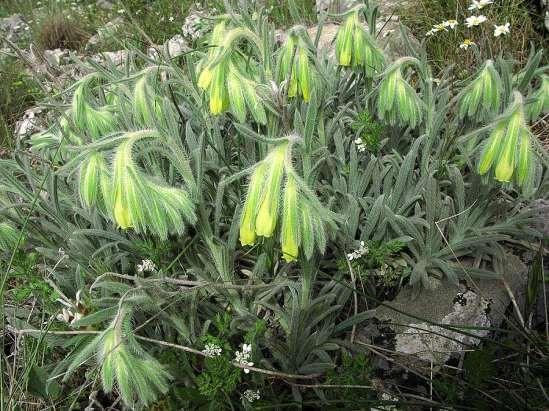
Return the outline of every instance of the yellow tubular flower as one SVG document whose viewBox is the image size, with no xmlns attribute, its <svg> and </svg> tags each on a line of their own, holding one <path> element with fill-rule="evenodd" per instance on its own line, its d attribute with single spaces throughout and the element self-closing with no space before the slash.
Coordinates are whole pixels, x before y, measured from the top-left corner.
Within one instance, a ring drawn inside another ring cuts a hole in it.
<svg viewBox="0 0 549 411">
<path fill-rule="evenodd" d="M 345 66 L 350 66 L 352 57 L 353 35 L 353 30 L 354 32 L 356 22 L 358 22 L 358 12 L 354 12 L 348 16 L 344 23 L 340 28 L 337 35 L 336 42 L 336 55 L 338 59 L 340 65 Z"/>
<path fill-rule="evenodd" d="M 490 169 L 495 160 L 498 156 L 500 151 L 503 137 L 505 133 L 506 126 L 506 122 L 501 122 L 491 134 L 488 142 L 485 147 L 480 159 L 479 164 L 478 170 L 480 175 L 486 174 Z"/>
<path fill-rule="evenodd" d="M 523 122 L 523 116 L 521 110 L 517 110 L 511 117 L 509 121 L 500 157 L 495 170 L 495 179 L 502 182 L 510 182 L 515 168 L 515 160 L 518 140 Z"/>
<path fill-rule="evenodd" d="M 260 201 L 264 186 L 267 167 L 267 162 L 261 162 L 254 171 L 251 177 L 245 204 L 243 209 L 240 227 L 240 241 L 243 246 L 248 245 L 253 245 L 256 239 L 255 224 L 256 217 L 258 210 Z"/>
<path fill-rule="evenodd" d="M 529 132 L 524 128 L 520 137 L 518 157 L 517 174 L 517 181 L 519 185 L 523 185 L 524 183 L 528 181 L 531 171 L 531 156 L 530 137 Z"/>
<path fill-rule="evenodd" d="M 282 223 L 281 241 L 282 245 L 283 258 L 288 262 L 295 261 L 297 258 L 299 251 L 299 228 L 297 199 L 298 195 L 297 185 L 294 178 L 290 175 L 288 175 L 284 191 L 284 197 Z"/>
<path fill-rule="evenodd" d="M 271 237 L 274 232 L 276 226 L 280 193 L 280 187 L 283 174 L 286 151 L 288 144 L 284 143 L 275 148 L 265 159 L 269 167 L 269 169 L 265 183 L 265 187 L 266 191 L 261 202 L 256 221 L 256 234 L 265 237 Z"/>
</svg>

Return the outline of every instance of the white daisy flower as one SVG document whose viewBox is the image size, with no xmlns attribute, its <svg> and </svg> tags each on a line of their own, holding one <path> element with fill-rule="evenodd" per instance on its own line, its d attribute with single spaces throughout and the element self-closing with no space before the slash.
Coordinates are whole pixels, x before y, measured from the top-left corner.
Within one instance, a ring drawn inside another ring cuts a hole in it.
<svg viewBox="0 0 549 411">
<path fill-rule="evenodd" d="M 469 10 L 473 11 L 474 10 L 480 10 L 485 7 L 491 4 L 493 4 L 493 0 L 472 0 L 472 2 L 468 9 Z"/>
<path fill-rule="evenodd" d="M 469 39 L 465 39 L 459 46 L 459 48 L 466 50 L 470 47 L 474 45 L 476 45 L 476 43 L 475 43 Z"/>
<path fill-rule="evenodd" d="M 454 29 L 459 24 L 457 20 L 452 20 L 454 19 L 445 21 L 442 23 L 444 27 L 449 27 L 450 29 Z"/>
<path fill-rule="evenodd" d="M 466 26 L 469 28 L 480 25 L 481 24 L 487 20 L 487 19 L 484 15 L 481 15 L 477 16 L 471 16 L 466 19 Z"/>
<path fill-rule="evenodd" d="M 502 35 L 506 35 L 510 33 L 510 22 L 509 24 L 508 22 L 503 25 L 494 25 L 494 37 L 498 37 Z"/>
</svg>

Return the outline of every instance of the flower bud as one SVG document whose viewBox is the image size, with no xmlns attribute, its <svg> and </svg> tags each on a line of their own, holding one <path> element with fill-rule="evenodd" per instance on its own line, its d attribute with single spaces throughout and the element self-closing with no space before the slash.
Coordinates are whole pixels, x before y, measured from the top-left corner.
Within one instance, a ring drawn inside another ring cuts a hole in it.
<svg viewBox="0 0 549 411">
<path fill-rule="evenodd" d="M 461 119 L 467 117 L 472 118 L 476 117 L 482 119 L 488 115 L 497 111 L 500 105 L 501 83 L 500 77 L 493 64 L 492 60 L 487 60 L 484 66 L 480 71 L 475 79 L 466 87 L 462 93 L 459 104 L 459 115 Z"/>
<path fill-rule="evenodd" d="M 524 121 L 521 108 L 515 111 L 510 117 L 507 124 L 507 128 L 500 156 L 497 162 L 495 170 L 495 179 L 502 182 L 510 182 L 514 172 L 515 166 L 517 147 L 519 137 L 522 131 Z"/>
<path fill-rule="evenodd" d="M 505 134 L 506 126 L 506 122 L 500 122 L 492 132 L 480 158 L 478 170 L 480 175 L 486 174 L 490 169 L 495 160 L 499 157 L 501 147 L 503 138 Z"/>
<path fill-rule="evenodd" d="M 94 152 L 89 156 L 87 160 L 81 163 L 80 168 L 79 191 L 81 200 L 84 206 L 89 208 L 96 204 L 99 190 L 100 188 L 100 175 L 105 166 L 105 161 L 103 155 L 97 152 Z"/>
<path fill-rule="evenodd" d="M 381 83 L 378 99 L 378 115 L 381 119 L 385 119 L 392 125 L 408 126 L 414 128 L 420 123 L 422 116 L 422 102 L 414 89 L 406 82 L 402 76 L 400 64 L 397 62 L 393 68 L 389 69 Z"/>
<path fill-rule="evenodd" d="M 371 78 L 381 71 L 385 63 L 385 59 L 383 54 L 371 36 L 365 29 L 360 22 L 359 17 L 359 11 L 355 10 L 348 16 L 343 25 L 339 29 L 336 40 L 336 56 L 340 65 L 344 66 L 363 67 L 367 77 Z"/>
<path fill-rule="evenodd" d="M 243 246 L 248 245 L 253 245 L 256 239 L 255 224 L 262 193 L 264 188 L 267 166 L 267 162 L 261 162 L 254 171 L 251 177 L 245 202 L 242 213 L 240 228 L 240 241 Z"/>
<path fill-rule="evenodd" d="M 530 133 L 525 129 L 523 129 L 520 136 L 519 149 L 518 153 L 517 176 L 517 181 L 520 186 L 524 186 L 528 181 L 531 177 L 533 172 L 532 167 L 532 158 L 530 137 Z"/>
<path fill-rule="evenodd" d="M 536 100 L 529 106 L 529 113 L 531 121 L 535 121 L 542 113 L 545 114 L 549 113 L 549 75 L 543 75 L 541 85 L 531 96 Z"/>
<path fill-rule="evenodd" d="M 226 63 L 220 62 L 213 70 L 213 78 L 210 87 L 210 91 L 209 95 L 210 101 L 210 111 L 213 115 L 217 115 L 222 113 L 228 106 L 228 94 L 225 83 L 226 73 L 225 74 Z"/>
<path fill-rule="evenodd" d="M 283 211 L 282 218 L 281 244 L 282 246 L 283 257 L 287 262 L 296 261 L 299 251 L 300 238 L 299 237 L 299 221 L 298 194 L 297 185 L 294 178 L 290 175 L 288 175 L 284 189 Z"/>
<path fill-rule="evenodd" d="M 268 170 L 265 182 L 265 191 L 259 209 L 256 221 L 256 234 L 265 237 L 271 237 L 275 230 L 277 219 L 281 185 L 284 168 L 285 157 L 288 144 L 284 142 L 274 149 L 264 160 L 268 166 Z"/>
<path fill-rule="evenodd" d="M 355 28 L 355 25 L 358 21 L 358 12 L 354 12 L 349 15 L 345 21 L 341 26 L 338 31 L 336 39 L 336 56 L 340 65 L 343 66 L 347 66 L 351 65 L 352 58 L 353 42 L 353 36 Z"/>
<path fill-rule="evenodd" d="M 154 124 L 154 118 L 158 119 L 162 118 L 162 101 L 155 93 L 153 89 L 149 83 L 146 75 L 143 75 L 135 84 L 133 96 L 133 109 L 135 118 L 139 124 L 145 126 Z"/>
</svg>

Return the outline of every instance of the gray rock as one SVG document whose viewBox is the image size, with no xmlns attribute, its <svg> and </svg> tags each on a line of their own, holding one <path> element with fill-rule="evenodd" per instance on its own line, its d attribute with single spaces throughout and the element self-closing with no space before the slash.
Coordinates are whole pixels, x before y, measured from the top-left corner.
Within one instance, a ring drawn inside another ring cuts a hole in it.
<svg viewBox="0 0 549 411">
<path fill-rule="evenodd" d="M 178 34 L 170 39 L 161 46 L 157 45 L 151 47 L 147 49 L 147 54 L 151 59 L 158 60 L 163 50 L 168 54 L 169 58 L 173 58 L 177 57 L 190 50 L 190 48 L 187 42 L 183 37 L 183 36 Z"/>
<path fill-rule="evenodd" d="M 87 51 L 97 46 L 102 42 L 111 37 L 114 36 L 124 23 L 124 19 L 122 17 L 118 17 L 113 20 L 108 22 L 103 26 L 98 28 L 96 34 L 90 37 L 85 47 Z"/>
<path fill-rule="evenodd" d="M 388 327 L 395 332 L 395 351 L 400 354 L 405 362 L 418 365 L 422 361 L 426 364 L 433 364 L 435 368 L 446 362 L 449 358 L 457 355 L 479 343 L 479 338 L 487 335 L 488 331 L 481 329 L 472 329 L 468 327 L 497 327 L 504 321 L 506 308 L 513 302 L 505 286 L 506 281 L 518 306 L 523 307 L 527 280 L 527 268 L 517 256 L 507 255 L 503 280 L 467 280 L 465 284 L 456 286 L 443 281 L 437 289 L 423 290 L 416 296 L 410 288 L 404 288 L 393 301 L 388 301 L 376 309 L 375 318 L 380 321 L 383 327 Z M 455 326 L 456 331 L 446 329 L 440 325 Z M 457 332 L 461 327 L 468 335 Z"/>
<path fill-rule="evenodd" d="M 106 0 L 97 0 L 96 2 L 96 6 L 102 9 L 107 10 L 111 10 L 114 8 L 114 4 L 112 1 Z"/>
<path fill-rule="evenodd" d="M 24 21 L 22 16 L 18 14 L 15 14 L 8 17 L 0 19 L 0 35 L 5 37 L 6 39 L 15 43 L 19 42 L 22 39 L 29 36 L 30 28 L 28 24 Z"/>
<path fill-rule="evenodd" d="M 116 66 L 119 66 L 127 62 L 130 54 L 130 50 L 119 50 L 112 52 L 105 52 L 97 54 L 91 57 L 94 61 L 101 64 L 106 62 L 110 62 Z"/>
<path fill-rule="evenodd" d="M 413 45 L 419 45 L 419 42 L 410 33 L 406 32 L 403 34 L 399 28 L 398 16 L 386 17 L 388 18 L 381 17 L 378 21 L 376 26 L 378 30 L 377 39 L 378 44 L 384 51 L 386 56 L 392 61 L 407 54 L 406 42 L 410 42 Z M 331 23 L 327 23 L 322 26 L 322 31 L 320 35 L 318 49 L 321 50 L 326 50 L 327 55 L 330 59 L 335 57 L 335 39 L 340 24 Z M 307 30 L 312 40 L 317 36 L 318 26 L 314 26 Z M 285 33 L 277 33 L 277 41 L 283 42 L 285 38 Z M 368 28 L 365 23 L 366 29 Z"/>
<path fill-rule="evenodd" d="M 34 107 L 26 110 L 21 120 L 17 121 L 15 127 L 15 135 L 20 139 L 43 129 L 44 124 L 41 120 L 40 114 L 44 111 L 39 107 Z"/>
<path fill-rule="evenodd" d="M 165 45 L 170 57 L 176 57 L 190 50 L 187 41 L 183 37 L 183 36 L 178 34 L 167 41 Z"/>
<path fill-rule="evenodd" d="M 70 55 L 71 55 L 70 50 L 57 48 L 53 50 L 44 50 L 43 54 L 46 61 L 50 67 L 60 67 L 60 66 L 68 63 Z"/>
</svg>

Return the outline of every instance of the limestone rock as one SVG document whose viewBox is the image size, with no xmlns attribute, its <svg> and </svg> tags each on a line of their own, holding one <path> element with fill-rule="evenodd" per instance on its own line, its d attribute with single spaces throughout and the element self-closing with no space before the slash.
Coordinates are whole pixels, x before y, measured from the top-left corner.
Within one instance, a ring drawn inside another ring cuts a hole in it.
<svg viewBox="0 0 549 411">
<path fill-rule="evenodd" d="M 112 1 L 106 0 L 97 0 L 96 2 L 96 6 L 99 8 L 106 10 L 111 10 L 114 8 L 114 4 Z"/>
<path fill-rule="evenodd" d="M 91 49 L 98 46 L 102 42 L 116 34 L 117 31 L 121 28 L 124 23 L 124 19 L 122 17 L 118 17 L 108 22 L 103 26 L 97 29 L 97 33 L 90 37 L 85 47 L 87 51 Z"/>
<path fill-rule="evenodd" d="M 39 107 L 34 107 L 26 110 L 21 120 L 17 121 L 15 127 L 15 132 L 16 136 L 20 139 L 41 130 L 43 127 L 43 125 L 39 115 L 44 111 Z"/>
<path fill-rule="evenodd" d="M 28 24 L 24 21 L 22 16 L 18 14 L 15 14 L 8 17 L 2 18 L 0 20 L 0 37 L 4 37 L 8 40 L 16 43 L 25 37 L 28 37 L 30 32 L 30 28 Z"/>
<path fill-rule="evenodd" d="M 479 338 L 487 335 L 488 331 L 481 328 L 500 326 L 505 317 L 505 311 L 511 303 L 511 298 L 505 286 L 504 280 L 509 287 L 517 304 L 520 308 L 524 302 L 527 279 L 527 268 L 517 256 L 507 255 L 503 280 L 469 280 L 457 286 L 444 282 L 437 289 L 420 291 L 416 296 L 410 288 L 404 288 L 393 301 L 386 301 L 383 306 L 377 307 L 375 317 L 382 327 L 388 327 L 395 332 L 395 350 L 402 355 L 404 361 L 413 362 L 419 359 L 436 366 L 444 363 L 451 357 L 479 343 Z M 454 327 L 453 331 L 443 326 Z M 467 335 L 458 332 L 461 328 Z M 476 329 L 469 327 L 481 327 Z"/>
</svg>

